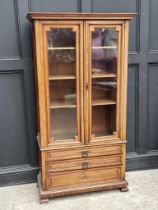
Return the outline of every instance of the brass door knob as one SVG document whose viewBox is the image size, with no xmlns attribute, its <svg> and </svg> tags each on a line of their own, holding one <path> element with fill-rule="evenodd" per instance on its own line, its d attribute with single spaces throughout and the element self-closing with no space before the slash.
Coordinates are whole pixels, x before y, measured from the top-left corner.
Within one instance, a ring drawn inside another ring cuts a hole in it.
<svg viewBox="0 0 158 210">
<path fill-rule="evenodd" d="M 82 156 L 83 157 L 88 157 L 88 151 L 83 151 L 81 152 Z"/>
<path fill-rule="evenodd" d="M 88 162 L 84 162 L 83 164 L 82 162 L 82 169 L 85 169 L 83 170 L 88 169 Z"/>
</svg>

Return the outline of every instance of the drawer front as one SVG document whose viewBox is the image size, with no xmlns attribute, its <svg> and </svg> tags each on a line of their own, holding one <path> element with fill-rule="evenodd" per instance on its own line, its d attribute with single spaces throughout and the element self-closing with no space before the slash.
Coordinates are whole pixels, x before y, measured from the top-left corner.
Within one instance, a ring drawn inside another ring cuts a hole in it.
<svg viewBox="0 0 158 210">
<path fill-rule="evenodd" d="M 79 186 L 93 183 L 93 182 L 97 184 L 98 183 L 108 183 L 120 180 L 120 167 L 116 167 L 110 168 L 103 167 L 103 168 L 90 169 L 74 171 L 75 172 L 56 173 L 51 173 L 47 175 L 47 179 L 48 183 L 47 182 L 48 188 L 48 189 L 55 188 L 66 187 L 70 186 L 75 186 L 79 185 Z"/>
<path fill-rule="evenodd" d="M 46 166 L 47 173 L 54 172 L 66 171 L 75 170 L 86 169 L 96 167 L 110 166 L 115 165 L 120 165 L 121 163 L 121 156 L 119 155 L 115 155 L 111 156 L 104 156 L 88 158 L 84 159 L 86 158 L 79 159 L 65 160 L 63 164 L 63 161 L 47 161 Z"/>
<path fill-rule="evenodd" d="M 47 153 L 47 160 L 66 160 L 76 158 L 85 158 L 99 156 L 112 155 L 117 154 L 121 154 L 121 145 L 105 146 L 101 145 L 103 146 L 86 147 L 82 148 L 76 148 L 78 149 L 73 148 L 61 150 L 55 150 L 48 152 Z"/>
</svg>

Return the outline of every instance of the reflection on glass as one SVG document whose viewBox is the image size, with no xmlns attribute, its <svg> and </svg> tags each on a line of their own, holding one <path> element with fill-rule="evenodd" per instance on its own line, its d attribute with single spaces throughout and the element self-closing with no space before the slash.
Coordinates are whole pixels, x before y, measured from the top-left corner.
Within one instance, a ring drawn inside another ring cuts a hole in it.
<svg viewBox="0 0 158 210">
<path fill-rule="evenodd" d="M 98 137 L 109 135 L 113 135 L 116 130 L 116 112 L 117 90 L 117 63 L 118 51 L 117 47 L 118 43 L 118 35 L 114 28 L 96 28 L 92 33 L 92 43 L 91 50 L 92 64 L 91 69 L 92 67 L 92 134 Z"/>
<path fill-rule="evenodd" d="M 117 33 L 114 29 L 100 28 L 96 28 L 95 31 L 92 32 L 92 73 L 95 74 L 105 74 L 112 73 L 117 74 L 117 41 L 118 43 Z"/>
<path fill-rule="evenodd" d="M 76 57 L 75 48 L 75 41 L 76 43 L 75 36 L 75 32 L 72 31 L 72 29 L 68 29 L 62 28 L 64 29 L 52 29 L 51 31 L 47 32 L 48 48 L 48 57 L 49 71 L 49 75 L 62 75 L 60 76 L 67 75 L 74 75 L 76 70 L 76 65 L 75 61 Z"/>
<path fill-rule="evenodd" d="M 117 46 L 117 33 L 114 28 L 96 28 L 94 32 L 92 32 L 92 42 L 93 44 L 91 45 L 96 46 Z"/>
<path fill-rule="evenodd" d="M 65 108 L 61 109 L 52 109 L 51 112 L 51 119 L 52 135 L 55 139 L 56 140 L 73 139 L 76 134 L 77 136 L 76 121 L 76 108 Z"/>
<path fill-rule="evenodd" d="M 97 78 L 92 80 L 92 105 L 94 106 L 98 105 L 103 105 L 116 104 L 116 94 L 117 82 L 115 78 L 100 78 L 102 79 Z"/>
<path fill-rule="evenodd" d="M 71 28 L 54 28 L 47 32 L 48 56 L 48 68 L 49 90 L 50 110 L 51 132 L 51 136 L 56 140 L 73 139 L 77 134 L 77 121 L 76 117 L 77 111 L 76 88 L 76 35 Z"/>
</svg>

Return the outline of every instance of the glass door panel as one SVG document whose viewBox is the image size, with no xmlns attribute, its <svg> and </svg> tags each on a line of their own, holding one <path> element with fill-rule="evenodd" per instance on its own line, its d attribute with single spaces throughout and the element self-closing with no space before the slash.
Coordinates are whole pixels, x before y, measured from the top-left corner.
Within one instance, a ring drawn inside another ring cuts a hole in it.
<svg viewBox="0 0 158 210">
<path fill-rule="evenodd" d="M 52 133 L 53 137 L 57 140 L 68 139 L 72 139 L 76 134 L 77 136 L 77 128 L 76 109 L 77 105 L 76 98 L 76 81 L 75 79 L 71 80 L 72 79 L 68 80 L 69 79 L 65 80 L 57 80 L 51 81 L 49 85 L 50 95 L 50 104 L 51 114 L 52 122 L 51 120 Z"/>
<path fill-rule="evenodd" d="M 79 69 L 78 67 L 79 63 L 76 58 L 79 57 L 79 49 L 77 48 L 78 36 L 78 27 L 63 27 L 50 27 L 46 35 L 47 44 L 48 70 L 48 80 L 49 96 L 50 130 L 51 139 L 56 141 L 57 140 L 70 140 L 74 139 L 79 138 L 79 125 L 78 121 L 79 115 L 79 90 L 78 73 Z"/>
<path fill-rule="evenodd" d="M 94 106 L 92 110 L 92 132 L 95 137 L 97 137 L 113 135 L 113 133 L 116 129 L 116 106 L 114 105 L 107 105 L 109 106 L 104 105 L 102 106 Z"/>
<path fill-rule="evenodd" d="M 76 72 L 76 33 L 70 28 L 55 28 L 48 32 L 47 31 L 48 49 L 48 54 L 49 74 L 49 79 L 56 79 L 65 78 L 63 79 L 70 78 L 75 78 Z"/>
<path fill-rule="evenodd" d="M 92 76 L 94 77 L 107 76 L 111 77 L 109 76 L 115 77 L 117 74 L 117 31 L 116 33 L 115 29 L 101 28 L 96 28 L 92 33 L 92 50 Z"/>
<path fill-rule="evenodd" d="M 91 133 L 93 139 L 98 137 L 114 135 L 116 131 L 116 127 L 117 99 L 117 92 L 118 66 L 118 33 L 115 28 L 97 27 L 92 26 L 91 31 L 91 39 L 90 43 L 91 51 L 91 62 L 90 60 L 91 66 L 90 72 L 91 78 L 91 114 L 92 112 L 91 121 Z"/>
</svg>

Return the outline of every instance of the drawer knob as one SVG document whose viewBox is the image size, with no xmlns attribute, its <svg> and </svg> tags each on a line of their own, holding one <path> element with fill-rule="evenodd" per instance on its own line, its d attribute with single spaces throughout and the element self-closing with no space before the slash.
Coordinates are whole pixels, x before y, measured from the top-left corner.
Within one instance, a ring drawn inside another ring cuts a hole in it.
<svg viewBox="0 0 158 210">
<path fill-rule="evenodd" d="M 88 151 L 83 151 L 81 152 L 82 156 L 83 157 L 88 157 Z"/>
<path fill-rule="evenodd" d="M 83 170 L 88 169 L 88 164 L 89 163 L 85 162 L 83 163 L 82 164 L 82 169 L 85 169 Z"/>
</svg>

